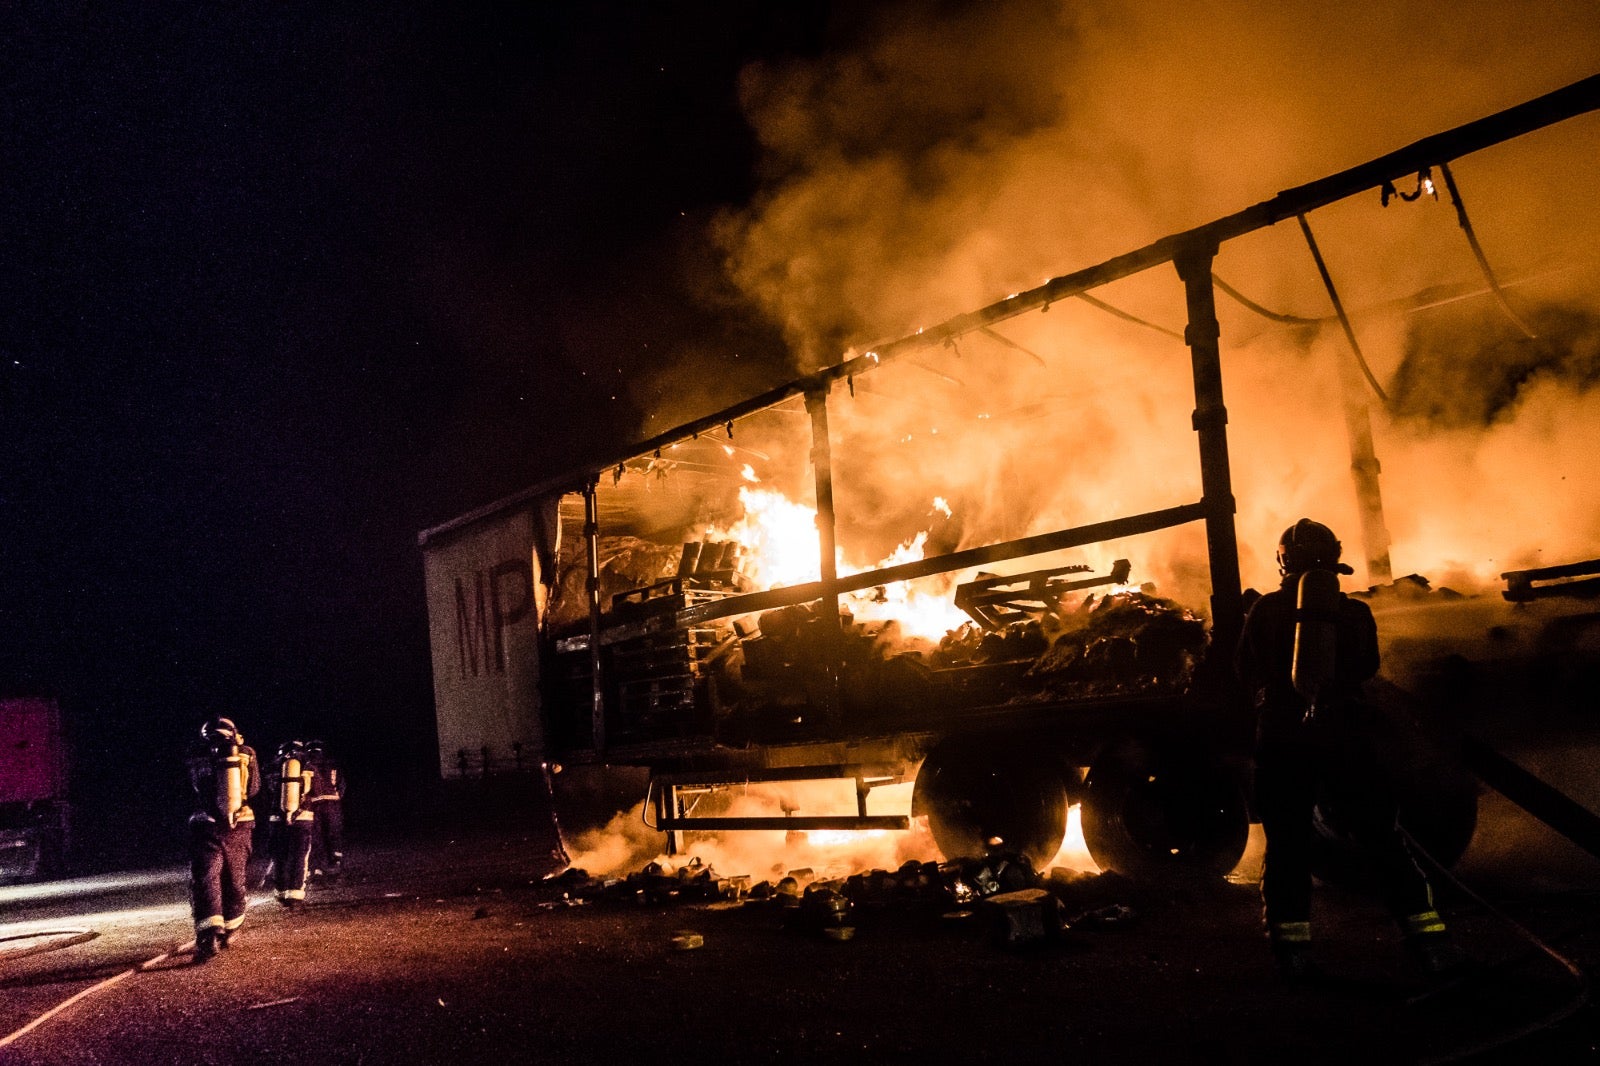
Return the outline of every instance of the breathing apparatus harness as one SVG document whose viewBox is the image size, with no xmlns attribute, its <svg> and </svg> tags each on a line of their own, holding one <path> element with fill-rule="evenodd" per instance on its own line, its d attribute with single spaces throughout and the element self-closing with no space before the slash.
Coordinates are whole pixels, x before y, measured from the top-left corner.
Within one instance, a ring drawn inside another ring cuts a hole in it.
<svg viewBox="0 0 1600 1066">
<path fill-rule="evenodd" d="M 1295 624 L 1290 678 L 1294 689 L 1307 703 L 1303 721 L 1309 725 L 1317 716 L 1332 688 L 1335 679 L 1341 596 L 1338 575 L 1354 573 L 1351 567 L 1338 561 L 1343 547 L 1329 528 L 1304 517 L 1284 532 L 1279 544 L 1278 559 L 1281 571 L 1286 578 L 1298 573 L 1295 595 Z"/>
<path fill-rule="evenodd" d="M 241 733 L 230 719 L 218 718 L 208 722 L 202 727 L 201 736 L 208 746 L 208 757 L 213 781 L 212 816 L 232 829 L 242 821 L 254 821 L 254 816 L 245 802 L 250 766 L 250 755 L 243 750 Z"/>
<path fill-rule="evenodd" d="M 299 741 L 291 741 L 280 746 L 277 755 L 276 774 L 278 781 L 277 810 L 273 817 L 286 823 L 310 821 L 314 819 L 314 810 L 305 804 L 310 794 L 315 773 L 306 757 L 306 749 Z"/>
</svg>

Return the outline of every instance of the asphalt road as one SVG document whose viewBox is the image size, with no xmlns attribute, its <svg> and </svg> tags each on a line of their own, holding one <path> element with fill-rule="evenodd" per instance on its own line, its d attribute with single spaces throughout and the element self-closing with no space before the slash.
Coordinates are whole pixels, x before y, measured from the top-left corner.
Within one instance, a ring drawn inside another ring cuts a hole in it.
<svg viewBox="0 0 1600 1066">
<path fill-rule="evenodd" d="M 348 1063 L 852 1062 L 1317 1063 L 1593 1061 L 1600 1025 L 1581 981 L 1508 924 L 1513 919 L 1587 973 L 1600 963 L 1599 895 L 1590 887 L 1490 877 L 1499 914 L 1484 910 L 1446 885 L 1440 893 L 1459 940 L 1478 961 L 1464 981 L 1435 988 L 1412 974 L 1386 914 L 1362 891 L 1325 886 L 1318 894 L 1319 939 L 1329 980 L 1311 987 L 1287 987 L 1276 977 L 1260 937 L 1256 887 L 1237 883 L 1157 892 L 1102 879 L 1064 890 L 1068 912 L 1113 900 L 1131 907 L 1134 919 L 1103 928 L 1074 927 L 1060 940 L 1023 950 L 998 947 L 982 910 L 964 918 L 929 902 L 859 906 L 854 939 L 839 943 L 794 928 L 774 905 L 563 904 L 542 843 L 504 830 L 355 848 L 346 880 L 316 889 L 308 907 L 289 913 L 267 898 L 256 900 L 237 944 L 203 967 L 180 950 L 190 938 L 182 870 L 156 871 L 121 883 L 85 882 L 79 895 L 36 897 L 27 888 L 0 889 L 0 1040 L 0 1062 L 21 1064 L 314 1062 L 321 1066 Z M 87 929 L 95 938 L 53 950 L 30 932 Z M 679 950 L 673 936 L 690 929 L 704 938 L 698 950 Z M 18 1036 L 17 1032 L 86 989 L 90 993 Z"/>
</svg>

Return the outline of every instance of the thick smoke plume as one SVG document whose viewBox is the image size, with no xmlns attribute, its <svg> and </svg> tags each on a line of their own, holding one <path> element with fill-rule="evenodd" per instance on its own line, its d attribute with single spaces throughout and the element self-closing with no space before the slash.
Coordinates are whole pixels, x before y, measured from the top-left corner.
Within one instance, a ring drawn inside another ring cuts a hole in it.
<svg viewBox="0 0 1600 1066">
<path fill-rule="evenodd" d="M 1562 3 L 1352 4 L 1312 11 L 1302 5 L 1024 2 L 893 7 L 857 40 L 822 61 L 755 66 L 745 73 L 742 94 L 765 151 L 766 191 L 719 226 L 732 277 L 781 325 L 805 370 L 1205 221 L 1600 71 L 1600 25 L 1583 6 Z M 1508 340 L 1493 304 L 1481 295 L 1420 311 L 1393 304 L 1430 287 L 1482 284 L 1448 198 L 1379 204 L 1376 191 L 1309 217 L 1347 307 L 1370 364 L 1394 400 L 1392 413 L 1369 394 L 1396 570 L 1480 583 L 1510 566 L 1600 555 L 1600 503 L 1588 465 L 1596 445 L 1594 248 L 1600 232 L 1600 179 L 1592 163 L 1600 119 L 1589 115 L 1451 163 L 1481 241 L 1538 342 Z M 1198 497 L 1187 361 L 1182 342 L 1074 302 L 1024 317 L 860 382 L 853 401 L 835 395 L 842 537 L 869 540 L 862 554 L 910 536 L 935 495 L 953 507 L 952 546 L 1187 502 Z M 1219 299 L 1239 530 L 1247 583 L 1271 584 L 1277 532 L 1303 514 L 1335 525 L 1360 571 L 1358 526 L 1340 409 L 1338 362 L 1351 356 L 1337 324 L 1285 328 Z M 1316 319 L 1330 315 L 1329 299 L 1293 223 L 1228 244 L 1217 257 L 1217 273 L 1270 308 Z M 1203 546 L 1196 528 L 1087 553 L 1094 564 L 1131 554 L 1138 576 L 1204 606 Z M 1182 331 L 1184 303 L 1175 272 L 1165 266 L 1094 294 L 1167 330 Z"/>
</svg>

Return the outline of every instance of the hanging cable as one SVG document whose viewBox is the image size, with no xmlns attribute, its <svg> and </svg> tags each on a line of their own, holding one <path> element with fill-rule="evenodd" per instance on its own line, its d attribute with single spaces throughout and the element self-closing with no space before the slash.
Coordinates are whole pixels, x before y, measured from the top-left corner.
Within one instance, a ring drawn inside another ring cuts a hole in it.
<svg viewBox="0 0 1600 1066">
<path fill-rule="evenodd" d="M 1275 312 L 1252 300 L 1227 283 L 1213 272 L 1212 279 L 1217 288 L 1249 310 L 1272 321 L 1292 325 L 1319 325 L 1326 320 Z"/>
<path fill-rule="evenodd" d="M 986 326 L 980 328 L 978 332 L 1006 346 L 1030 357 L 1042 367 L 1047 367 L 1048 365 L 1045 359 L 1037 353 L 1001 334 L 992 328 Z"/>
<path fill-rule="evenodd" d="M 918 359 L 907 359 L 909 364 L 956 387 L 964 389 L 968 387 L 967 383 L 958 378 L 943 372 Z"/>
<path fill-rule="evenodd" d="M 1448 163 L 1442 163 L 1440 168 L 1460 225 L 1485 279 L 1505 316 L 1529 339 L 1537 339 L 1537 335 L 1516 313 L 1510 305 L 1488 262 L 1474 231 Z"/>
<path fill-rule="evenodd" d="M 1298 221 L 1330 298 L 1339 321 L 1356 360 L 1371 389 L 1383 404 L 1387 405 L 1389 401 L 1385 392 L 1374 376 L 1361 350 L 1350 322 L 1305 215 L 1296 214 Z"/>
<path fill-rule="evenodd" d="M 1084 292 L 1075 294 L 1077 298 L 1091 305 L 1116 317 L 1147 328 L 1181 341 L 1185 338 L 1182 333 L 1174 331 L 1131 314 Z"/>
</svg>

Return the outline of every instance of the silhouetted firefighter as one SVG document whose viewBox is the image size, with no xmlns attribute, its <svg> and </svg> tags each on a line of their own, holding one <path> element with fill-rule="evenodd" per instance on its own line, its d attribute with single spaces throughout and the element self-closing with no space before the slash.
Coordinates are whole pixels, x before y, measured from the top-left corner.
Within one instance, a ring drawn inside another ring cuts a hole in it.
<svg viewBox="0 0 1600 1066">
<path fill-rule="evenodd" d="M 328 752 L 323 740 L 313 739 L 306 742 L 306 762 L 313 775 L 304 802 L 314 813 L 312 863 L 313 874 L 336 880 L 342 874 L 344 858 L 344 823 L 342 801 L 346 786 L 345 776 L 337 759 Z"/>
<path fill-rule="evenodd" d="M 1237 671 L 1253 694 L 1258 714 L 1255 759 L 1256 799 L 1267 841 L 1262 888 L 1269 939 L 1281 973 L 1292 981 L 1313 977 L 1316 969 L 1310 960 L 1313 809 L 1319 803 L 1329 804 L 1375 870 L 1385 898 L 1420 968 L 1435 974 L 1460 964 L 1462 956 L 1449 940 L 1429 884 L 1398 828 L 1396 800 L 1377 755 L 1374 726 L 1377 709 L 1363 698 L 1362 685 L 1378 673 L 1379 655 L 1376 624 L 1367 605 L 1340 592 L 1338 575 L 1354 572 L 1340 561 L 1341 544 L 1328 527 L 1303 518 L 1283 533 L 1278 550 L 1282 587 L 1259 598 L 1246 617 L 1237 655 Z"/>
<path fill-rule="evenodd" d="M 260 775 L 254 750 L 247 746 L 233 721 L 220 716 L 204 723 L 200 741 L 188 756 L 188 768 L 198 807 L 189 820 L 192 908 L 196 932 L 194 961 L 208 962 L 242 924 L 248 903 L 246 875 L 251 852 L 255 816 L 247 800 L 260 790 Z"/>
<path fill-rule="evenodd" d="M 306 746 L 300 740 L 290 740 L 279 746 L 269 778 L 269 789 L 275 800 L 275 807 L 270 820 L 274 886 L 278 901 L 288 908 L 304 902 L 313 840 L 315 813 L 307 801 L 314 787 L 315 773 L 310 763 Z"/>
</svg>

